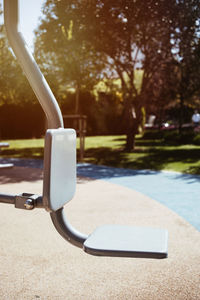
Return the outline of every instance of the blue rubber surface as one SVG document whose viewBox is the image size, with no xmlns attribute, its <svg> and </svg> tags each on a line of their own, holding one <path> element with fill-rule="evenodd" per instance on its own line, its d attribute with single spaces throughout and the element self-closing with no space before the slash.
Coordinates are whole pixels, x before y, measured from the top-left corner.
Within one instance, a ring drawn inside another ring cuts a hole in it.
<svg viewBox="0 0 200 300">
<path fill-rule="evenodd" d="M 142 193 L 163 204 L 184 218 L 198 230 L 200 231 L 200 176 L 171 172 L 161 172 L 146 170 L 132 170 L 119 168 L 115 168 L 86 164 L 78 164 L 78 175 L 83 176 L 87 176 L 96 179 L 102 179 L 112 183 L 124 186 Z"/>
<path fill-rule="evenodd" d="M 116 184 L 130 188 L 150 197 L 166 206 L 181 216 L 191 224 L 198 230 L 200 231 L 200 176 L 196 175 L 192 175 L 173 172 L 160 172 L 148 170 L 135 170 L 102 166 L 89 164 L 77 164 L 77 175 L 80 176 L 89 177 L 95 179 L 101 179 Z M 0 163 L 14 163 L 15 166 L 21 166 L 41 168 L 43 167 L 43 161 L 34 159 L 0 159 Z"/>
</svg>

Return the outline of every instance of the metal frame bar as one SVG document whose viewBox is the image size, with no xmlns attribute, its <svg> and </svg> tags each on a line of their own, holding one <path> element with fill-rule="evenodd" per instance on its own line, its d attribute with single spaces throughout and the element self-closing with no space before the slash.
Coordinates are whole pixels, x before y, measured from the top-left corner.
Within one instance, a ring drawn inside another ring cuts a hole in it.
<svg viewBox="0 0 200 300">
<path fill-rule="evenodd" d="M 43 208 L 42 197 L 34 194 L 26 193 L 22 193 L 24 194 L 16 195 L 4 194 L 0 194 L 0 203 L 14 204 L 16 209 L 17 208 L 22 209 L 31 210 L 36 207 L 39 208 Z"/>
<path fill-rule="evenodd" d="M 0 202 L 3 203 L 11 204 L 15 204 L 16 195 L 15 197 L 15 195 L 5 194 L 0 194 Z"/>
<path fill-rule="evenodd" d="M 61 112 L 58 104 L 49 86 L 39 68 L 27 46 L 19 29 L 18 4 L 18 0 L 4 0 L 4 22 L 6 29 L 8 40 L 29 82 L 47 117 L 48 123 L 48 128 L 63 128 L 63 120 Z M 87 238 L 87 236 L 75 230 L 68 222 L 64 213 L 63 207 L 59 210 L 50 214 L 53 223 L 58 232 L 69 242 L 77 246 L 82 248 L 84 242 Z M 0 201 L 2 200 L 10 201 L 17 197 L 10 195 L 0 195 Z"/>
<path fill-rule="evenodd" d="M 56 128 L 63 127 L 63 120 L 61 112 L 57 102 L 49 86 L 40 70 L 31 53 L 19 29 L 18 4 L 18 0 L 4 0 L 4 22 L 6 29 L 8 39 L 11 46 L 25 74 L 33 90 L 45 113 L 47 117 L 48 123 L 48 128 Z"/>
</svg>

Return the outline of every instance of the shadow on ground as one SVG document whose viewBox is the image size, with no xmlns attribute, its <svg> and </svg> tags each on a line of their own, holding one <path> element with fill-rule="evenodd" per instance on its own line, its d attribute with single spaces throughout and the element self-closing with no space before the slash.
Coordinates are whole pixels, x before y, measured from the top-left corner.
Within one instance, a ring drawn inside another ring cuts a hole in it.
<svg viewBox="0 0 200 300">
<path fill-rule="evenodd" d="M 33 157 L 42 158 L 43 156 L 43 147 L 31 147 L 29 148 L 22 148 L 2 149 L 1 152 L 1 156 L 10 157 L 27 158 Z"/>
<path fill-rule="evenodd" d="M 97 179 L 103 179 L 115 177 L 145 175 L 151 175 L 166 168 L 171 163 L 178 163 L 185 164 L 185 170 L 192 175 L 190 175 L 190 180 L 199 181 L 199 176 L 195 176 L 200 173 L 200 166 L 198 165 L 199 157 L 199 149 L 178 149 L 174 148 L 170 149 L 163 149 L 151 148 L 143 150 L 142 148 L 136 147 L 136 151 L 133 153 L 128 153 L 119 149 L 112 149 L 108 147 L 103 147 L 99 148 L 90 148 L 85 150 L 85 162 L 90 164 L 79 164 L 77 175 L 81 178 L 77 178 L 79 183 L 84 183 L 84 181 L 88 181 L 88 178 Z M 39 159 L 17 158 L 1 158 L 0 163 L 13 163 L 15 167 L 13 170 L 18 167 L 25 167 L 31 168 L 31 172 L 26 170 L 22 171 L 15 177 L 12 170 L 0 170 L 0 183 L 27 181 L 33 181 L 42 179 L 43 160 Z M 189 177 L 185 174 L 179 174 L 178 172 L 175 178 L 179 179 L 178 177 L 187 181 Z M 192 163 L 193 165 L 189 169 L 187 163 Z M 40 173 L 34 169 L 40 169 Z"/>
<path fill-rule="evenodd" d="M 100 165 L 88 164 L 78 164 L 77 171 L 78 176 L 84 177 L 85 176 L 89 178 L 96 179 L 105 179 L 103 180 L 110 179 L 120 177 L 133 177 L 143 175 L 147 175 L 147 181 L 148 179 L 148 175 L 154 175 L 159 174 L 159 171 L 147 170 L 136 170 L 120 168 L 109 167 Z M 200 176 L 198 175 L 179 173 L 174 172 L 170 173 L 173 174 L 173 180 L 178 180 L 185 181 L 185 183 L 190 184 L 200 181 Z"/>
<path fill-rule="evenodd" d="M 157 173 L 157 172 L 149 170 L 133 170 L 129 169 L 117 168 L 99 165 L 89 164 L 78 164 L 77 171 L 77 175 L 83 177 L 85 176 L 89 178 L 98 179 L 107 179 L 111 178 L 120 177 L 143 175 L 151 175 Z"/>
<path fill-rule="evenodd" d="M 86 162 L 93 163 L 98 165 L 115 166 L 115 167 L 141 170 L 146 169 L 159 171 L 165 169 L 166 166 L 171 163 L 182 163 L 183 165 L 189 163 L 195 163 L 199 161 L 199 149 L 187 149 L 189 150 L 181 149 L 161 149 L 151 148 L 147 150 L 137 147 L 133 153 L 128 153 L 124 151 L 117 149 L 113 149 L 106 147 L 99 148 L 90 148 L 85 151 L 85 156 Z M 186 165 L 187 173 L 197 175 L 195 174 L 200 174 L 200 166 L 196 165 L 189 168 Z"/>
<path fill-rule="evenodd" d="M 24 181 L 32 182 L 40 180 L 44 179 L 43 178 L 42 170 L 41 170 L 37 168 L 17 167 L 12 167 L 14 168 L 5 169 L 1 169 L 0 172 L 0 184 L 17 183 Z"/>
<path fill-rule="evenodd" d="M 0 185 L 2 184 L 19 183 L 24 181 L 31 182 L 29 183 L 34 182 L 39 180 L 43 180 L 42 162 L 37 161 L 39 160 L 33 160 L 34 159 L 28 160 L 17 160 L 16 158 L 15 162 L 16 165 L 12 168 L 4 168 L 6 169 L 1 168 L 0 171 Z M 81 175 L 77 177 L 77 183 L 82 184 L 95 179 L 87 177 L 87 175 L 81 176 Z M 34 165 L 34 161 L 35 161 L 35 167 L 33 167 Z M 11 160 L 7 160 L 8 163 Z M 21 162 L 21 167 L 20 165 Z M 27 167 L 26 165 L 27 162 Z M 29 166 L 31 165 L 32 167 Z"/>
</svg>

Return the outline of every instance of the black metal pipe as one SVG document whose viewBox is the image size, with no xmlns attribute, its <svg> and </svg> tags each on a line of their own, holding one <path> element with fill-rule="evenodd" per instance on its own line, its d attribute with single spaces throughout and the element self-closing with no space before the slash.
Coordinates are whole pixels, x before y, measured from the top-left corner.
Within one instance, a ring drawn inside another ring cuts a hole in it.
<svg viewBox="0 0 200 300">
<path fill-rule="evenodd" d="M 75 246 L 82 248 L 83 248 L 83 244 L 88 237 L 88 235 L 83 234 L 78 231 L 71 226 L 69 222 L 68 223 L 63 207 L 55 212 L 51 212 L 50 215 L 53 223 L 56 229 L 63 238 Z"/>
<path fill-rule="evenodd" d="M 0 194 L 0 203 L 15 204 L 15 202 L 16 196 L 14 195 L 4 194 Z"/>
<path fill-rule="evenodd" d="M 43 198 L 44 197 L 40 196 L 36 199 L 35 204 L 35 208 L 44 208 L 43 202 Z"/>
</svg>

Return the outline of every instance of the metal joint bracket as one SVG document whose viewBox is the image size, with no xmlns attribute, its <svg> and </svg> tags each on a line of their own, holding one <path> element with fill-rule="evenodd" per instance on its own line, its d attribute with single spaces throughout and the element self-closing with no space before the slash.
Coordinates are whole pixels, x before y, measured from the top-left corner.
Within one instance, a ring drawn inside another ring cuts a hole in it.
<svg viewBox="0 0 200 300">
<path fill-rule="evenodd" d="M 15 203 L 15 208 L 30 210 L 34 209 L 35 207 L 40 208 L 38 207 L 43 208 L 42 197 L 35 194 L 24 193 L 20 195 L 18 195 L 16 196 Z"/>
</svg>

